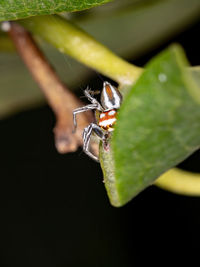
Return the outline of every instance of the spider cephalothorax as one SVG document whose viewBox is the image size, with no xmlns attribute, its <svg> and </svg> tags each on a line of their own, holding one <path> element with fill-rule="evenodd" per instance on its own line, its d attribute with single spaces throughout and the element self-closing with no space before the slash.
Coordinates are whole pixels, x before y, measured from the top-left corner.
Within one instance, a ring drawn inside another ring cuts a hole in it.
<svg viewBox="0 0 200 267">
<path fill-rule="evenodd" d="M 104 82 L 103 87 L 101 94 L 101 104 L 91 95 L 89 90 L 87 88 L 84 92 L 85 95 L 92 104 L 73 110 L 73 118 L 75 129 L 77 125 L 76 120 L 76 114 L 78 113 L 87 111 L 92 109 L 97 110 L 100 112 L 98 123 L 91 123 L 84 129 L 83 134 L 83 149 L 85 153 L 98 162 L 98 158 L 89 151 L 89 145 L 92 132 L 94 132 L 106 145 L 109 132 L 114 130 L 113 126 L 115 125 L 116 119 L 117 111 L 120 107 L 122 99 L 122 96 L 117 88 L 113 86 L 108 82 Z"/>
</svg>

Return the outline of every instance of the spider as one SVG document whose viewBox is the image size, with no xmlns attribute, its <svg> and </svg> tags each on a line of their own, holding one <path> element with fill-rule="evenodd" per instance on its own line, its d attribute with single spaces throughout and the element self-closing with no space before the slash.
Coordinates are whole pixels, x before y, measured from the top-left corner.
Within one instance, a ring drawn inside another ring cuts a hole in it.
<svg viewBox="0 0 200 267">
<path fill-rule="evenodd" d="M 117 110 L 119 109 L 122 101 L 122 96 L 118 89 L 110 84 L 110 83 L 105 81 L 103 84 L 103 90 L 102 88 L 100 103 L 91 95 L 91 91 L 87 88 L 83 91 L 85 95 L 91 103 L 91 104 L 75 109 L 73 112 L 74 132 L 77 126 L 76 118 L 76 114 L 90 110 L 98 110 L 100 113 L 98 122 L 89 124 L 83 131 L 83 150 L 88 156 L 97 161 L 99 161 L 99 159 L 89 151 L 89 146 L 92 133 L 93 132 L 101 139 L 104 145 L 106 144 L 111 131 L 115 130 L 113 127 L 116 121 Z"/>
</svg>

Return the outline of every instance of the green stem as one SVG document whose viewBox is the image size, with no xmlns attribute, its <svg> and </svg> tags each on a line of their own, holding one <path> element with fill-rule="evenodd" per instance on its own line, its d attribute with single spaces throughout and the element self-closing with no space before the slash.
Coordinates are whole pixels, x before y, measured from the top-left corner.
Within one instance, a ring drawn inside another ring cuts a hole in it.
<svg viewBox="0 0 200 267">
<path fill-rule="evenodd" d="M 163 189 L 179 194 L 191 196 L 200 196 L 200 174 L 198 173 L 193 173 L 181 170 L 181 169 L 174 168 L 165 173 L 156 180 L 155 184 Z"/>
<path fill-rule="evenodd" d="M 70 22 L 65 19 L 58 16 L 37 16 L 31 18 L 19 21 L 24 27 L 34 34 L 38 35 L 54 46 L 60 51 L 69 55 L 77 60 L 107 76 L 119 83 L 120 85 L 131 84 L 135 82 L 142 72 L 142 68 L 137 67 L 127 62 L 119 57 L 88 34 Z"/>
</svg>

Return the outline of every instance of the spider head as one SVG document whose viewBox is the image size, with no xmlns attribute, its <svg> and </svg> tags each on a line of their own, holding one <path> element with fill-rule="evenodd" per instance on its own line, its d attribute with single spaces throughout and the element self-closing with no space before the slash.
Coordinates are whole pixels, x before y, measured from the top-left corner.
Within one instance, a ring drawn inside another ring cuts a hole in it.
<svg viewBox="0 0 200 267">
<path fill-rule="evenodd" d="M 106 110 L 115 109 L 119 109 L 121 104 L 122 98 L 122 96 L 118 89 L 110 84 L 109 82 L 104 82 L 103 87 L 103 89 L 101 95 L 101 103 L 104 109 Z"/>
</svg>

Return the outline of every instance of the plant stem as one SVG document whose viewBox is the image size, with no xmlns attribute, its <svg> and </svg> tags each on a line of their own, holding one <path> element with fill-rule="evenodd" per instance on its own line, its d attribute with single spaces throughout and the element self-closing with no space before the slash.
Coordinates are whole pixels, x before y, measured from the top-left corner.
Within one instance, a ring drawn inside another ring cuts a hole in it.
<svg viewBox="0 0 200 267">
<path fill-rule="evenodd" d="M 116 55 L 111 51 L 93 38 L 88 34 L 70 22 L 65 19 L 58 16 L 38 16 L 27 19 L 19 21 L 27 29 L 34 34 L 38 35 L 43 38 L 48 42 L 55 46 L 58 50 L 69 55 L 79 61 L 90 67 L 111 78 L 117 82 L 121 85 L 126 85 L 132 84 L 135 82 L 142 72 L 142 68 L 137 67 L 127 62 Z"/>
<path fill-rule="evenodd" d="M 76 96 L 71 93 L 67 88 L 61 81 L 42 53 L 39 49 L 29 33 L 21 26 L 13 22 L 10 22 L 10 27 L 8 33 L 13 41 L 15 45 L 18 52 L 30 71 L 33 77 L 36 81 L 44 94 L 49 104 L 55 113 L 56 117 L 56 125 L 54 129 L 55 137 L 55 142 L 57 150 L 61 153 L 65 153 L 69 152 L 76 151 L 79 145 L 82 145 L 82 134 L 83 128 L 87 126 L 91 122 L 92 118 L 91 113 L 81 113 L 79 117 L 79 121 L 78 128 L 76 134 L 72 133 L 74 128 L 72 116 L 72 113 L 75 108 L 82 106 L 82 104 Z"/>
<path fill-rule="evenodd" d="M 163 189 L 179 194 L 191 196 L 200 196 L 200 174 L 196 173 L 187 172 L 180 169 L 174 168 L 165 173 L 160 177 L 156 180 L 155 185 L 156 185 Z"/>
</svg>

